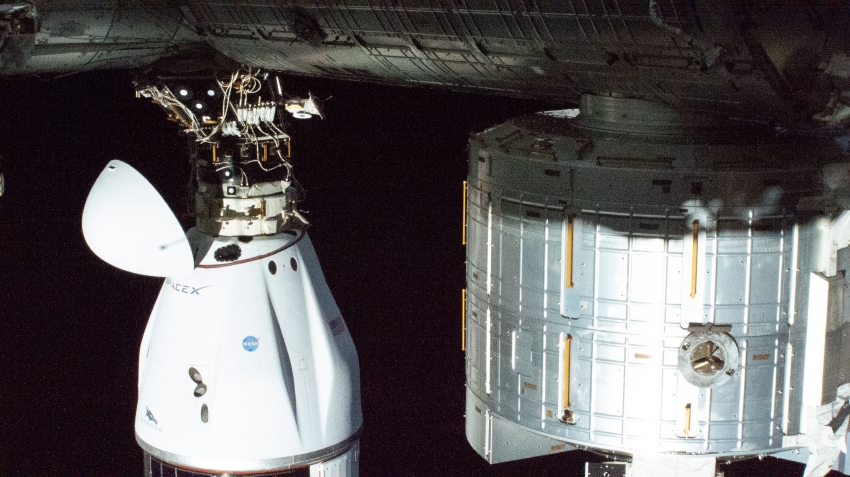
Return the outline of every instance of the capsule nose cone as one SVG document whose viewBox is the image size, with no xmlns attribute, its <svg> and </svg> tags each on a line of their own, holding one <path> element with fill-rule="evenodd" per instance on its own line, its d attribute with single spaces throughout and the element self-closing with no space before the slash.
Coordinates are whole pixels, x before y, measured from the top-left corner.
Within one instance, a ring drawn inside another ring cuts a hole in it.
<svg viewBox="0 0 850 477">
<path fill-rule="evenodd" d="M 91 189 L 84 208 L 82 219 L 83 235 L 90 249 L 101 259 L 118 268 L 140 275 L 181 277 L 190 274 L 194 267 L 193 255 L 187 238 L 178 221 L 161 196 L 139 172 L 124 162 L 113 159 L 105 168 Z"/>
</svg>

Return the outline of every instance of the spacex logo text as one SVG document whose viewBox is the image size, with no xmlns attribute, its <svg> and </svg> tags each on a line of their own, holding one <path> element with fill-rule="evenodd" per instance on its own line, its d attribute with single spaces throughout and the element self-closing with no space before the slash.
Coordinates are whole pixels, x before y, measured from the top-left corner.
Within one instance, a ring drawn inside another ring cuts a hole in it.
<svg viewBox="0 0 850 477">
<path fill-rule="evenodd" d="M 165 286 L 171 287 L 174 291 L 187 294 L 194 295 L 200 295 L 199 291 L 209 287 L 210 286 L 206 286 L 197 288 L 189 285 L 180 284 L 175 282 L 169 278 L 166 278 L 165 282 Z"/>
</svg>

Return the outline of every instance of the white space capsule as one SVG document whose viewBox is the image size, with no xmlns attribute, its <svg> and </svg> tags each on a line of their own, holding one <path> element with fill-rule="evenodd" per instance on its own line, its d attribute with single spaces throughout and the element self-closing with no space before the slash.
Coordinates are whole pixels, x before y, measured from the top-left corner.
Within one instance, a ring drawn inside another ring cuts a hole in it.
<svg viewBox="0 0 850 477">
<path fill-rule="evenodd" d="M 139 395 L 135 423 L 137 441 L 146 453 L 167 465 L 212 473 L 260 473 L 311 466 L 311 475 L 358 475 L 358 439 L 362 423 L 358 360 L 353 342 L 324 278 L 309 237 L 301 230 L 240 240 L 234 237 L 212 237 L 192 229 L 186 236 L 160 196 L 140 174 L 124 163 L 113 160 L 99 177 L 90 194 L 83 217 L 83 233 L 92 250 L 111 265 L 136 273 L 167 277 L 147 325 L 140 350 Z"/>
</svg>

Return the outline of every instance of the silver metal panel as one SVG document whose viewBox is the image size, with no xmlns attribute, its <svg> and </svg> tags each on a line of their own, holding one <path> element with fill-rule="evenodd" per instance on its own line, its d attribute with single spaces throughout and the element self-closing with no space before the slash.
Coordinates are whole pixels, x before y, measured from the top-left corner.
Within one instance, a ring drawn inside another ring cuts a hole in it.
<svg viewBox="0 0 850 477">
<path fill-rule="evenodd" d="M 587 415 L 591 410 L 591 393 L 593 389 L 592 383 L 593 377 L 593 363 L 590 358 L 592 355 L 592 341 L 579 338 L 575 340 L 572 346 L 577 348 L 577 354 L 578 358 L 575 363 L 571 362 L 570 385 L 571 392 L 570 397 L 572 404 L 572 409 L 579 411 Z M 589 424 L 586 419 L 580 419 L 576 426 L 588 426 Z"/>
<path fill-rule="evenodd" d="M 467 274 L 471 282 L 481 286 L 486 285 L 487 261 L 487 208 L 486 204 L 481 205 L 473 201 L 473 197 L 469 197 L 470 203 L 468 207 L 475 211 L 471 216 L 467 223 Z"/>
<path fill-rule="evenodd" d="M 629 257 L 627 253 L 604 250 L 600 250 L 598 254 L 597 269 L 597 277 L 600 269 L 607 272 L 598 278 L 597 287 L 598 299 L 609 305 L 598 314 L 608 318 L 621 319 L 626 319 L 625 312 L 619 311 L 624 309 L 609 301 L 626 301 L 628 296 L 629 274 Z"/>
<path fill-rule="evenodd" d="M 562 440 L 552 438 L 543 434 L 534 432 L 523 426 L 502 418 L 497 415 L 491 415 L 491 434 L 490 438 L 491 448 L 488 461 L 492 464 L 530 457 L 564 452 L 575 448 Z"/>
<path fill-rule="evenodd" d="M 622 416 L 624 405 L 624 366 L 609 363 L 599 362 L 599 356 L 594 363 L 592 371 L 593 376 L 592 387 L 592 393 L 593 397 L 592 406 L 592 412 L 594 416 L 599 415 Z"/>
<path fill-rule="evenodd" d="M 475 451 L 484 458 L 487 458 L 487 448 L 489 428 L 488 416 L 490 412 L 484 400 L 477 397 L 473 391 L 471 386 L 467 386 L 466 395 L 465 423 L 467 440 Z"/>
<path fill-rule="evenodd" d="M 480 389 L 485 385 L 486 377 L 486 362 L 487 358 L 486 351 L 486 308 L 482 308 L 479 304 L 479 297 L 480 289 L 470 289 L 467 293 L 467 309 L 466 313 L 467 337 L 466 345 L 467 361 L 467 377 L 470 387 L 474 389 Z"/>
<path fill-rule="evenodd" d="M 632 286 L 630 299 L 632 303 L 647 303 L 660 304 L 664 302 L 664 294 L 667 287 L 667 282 L 665 274 L 665 268 L 662 263 L 658 263 L 658 257 L 652 254 L 646 253 L 633 253 L 630 274 L 630 282 Z M 661 244 L 663 251 L 663 241 Z"/>
<path fill-rule="evenodd" d="M 626 407 L 625 416 L 630 420 L 632 428 L 658 423 L 661 418 L 662 402 L 658 397 L 657 390 L 662 388 L 662 368 L 655 366 L 630 366 L 626 383 L 629 398 L 625 402 Z M 657 432 L 651 437 L 658 438 Z"/>
<path fill-rule="evenodd" d="M 519 304 L 520 295 L 521 245 L 519 236 L 521 207 L 517 204 L 503 200 L 500 203 L 500 217 L 498 230 L 502 238 L 498 252 L 498 263 L 497 272 L 499 287 L 494 289 L 502 303 Z"/>
<path fill-rule="evenodd" d="M 545 239 L 544 262 L 545 271 L 544 312 L 544 317 L 549 318 L 557 317 L 561 313 L 562 285 L 563 274 L 561 270 L 563 262 L 562 244 L 563 220 L 563 213 L 547 210 L 547 220 L 545 230 Z M 579 305 L 577 299 L 575 305 Z"/>
<path fill-rule="evenodd" d="M 520 298 L 521 304 L 520 310 L 534 313 L 539 316 L 544 308 L 544 294 L 547 265 L 544 261 L 546 257 L 545 251 L 546 247 L 545 234 L 545 209 L 534 207 L 526 207 L 524 211 L 525 214 L 522 221 L 521 240 L 522 249 L 521 258 L 520 284 L 522 289 Z"/>
<path fill-rule="evenodd" d="M 730 256 L 718 256 L 716 260 L 716 290 L 715 299 L 717 305 L 730 305 L 745 304 L 744 300 L 747 281 L 747 276 L 748 262 L 746 257 L 734 255 Z"/>
<path fill-rule="evenodd" d="M 521 328 L 516 330 L 512 331 L 512 350 L 513 358 L 512 367 L 515 372 L 526 376 L 530 376 L 532 372 L 532 357 L 534 352 L 533 345 L 534 336 L 531 331 L 525 331 Z"/>
</svg>

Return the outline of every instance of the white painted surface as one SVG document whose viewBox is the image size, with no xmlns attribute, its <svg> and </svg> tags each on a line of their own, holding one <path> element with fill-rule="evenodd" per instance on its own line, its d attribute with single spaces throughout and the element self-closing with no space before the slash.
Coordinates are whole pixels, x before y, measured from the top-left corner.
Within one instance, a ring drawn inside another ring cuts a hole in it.
<svg viewBox="0 0 850 477">
<path fill-rule="evenodd" d="M 141 174 L 123 161 L 113 160 L 108 164 L 91 189 L 84 208 L 82 220 L 83 235 L 91 250 L 99 257 L 113 266 L 137 274 L 155 276 L 185 276 L 192 272 L 194 264 L 191 248 L 183 230 L 173 213 L 159 194 Z"/>
<path fill-rule="evenodd" d="M 827 311 L 829 287 L 828 281 L 821 275 L 817 273 L 811 273 L 808 302 L 806 340 L 803 391 L 803 401 L 802 405 L 804 410 L 811 406 L 819 407 L 822 403 L 823 374 L 825 345 L 825 337 L 827 321 Z M 805 411 L 802 416 L 801 428 L 805 428 Z"/>
<path fill-rule="evenodd" d="M 358 361 L 354 345 L 325 281 L 309 238 L 304 237 L 299 243 L 268 257 L 218 268 L 197 268 L 187 279 L 166 279 L 147 329 L 140 354 L 144 358 L 136 417 L 137 438 L 160 452 L 165 460 L 182 466 L 222 471 L 255 471 L 275 469 L 285 458 L 327 449 L 351 439 L 362 426 Z M 219 247 L 237 245 L 242 250 L 241 261 L 262 256 L 265 250 L 276 250 L 296 238 L 283 234 L 270 238 L 259 237 L 245 245 L 232 238 L 218 237 L 207 255 L 212 256 Z M 208 389 L 204 396 L 194 397 L 195 384 L 188 372 L 190 366 L 199 370 Z M 201 406 L 208 405 L 209 422 L 201 422 Z M 270 264 L 273 260 L 276 273 L 271 273 Z"/>
</svg>

